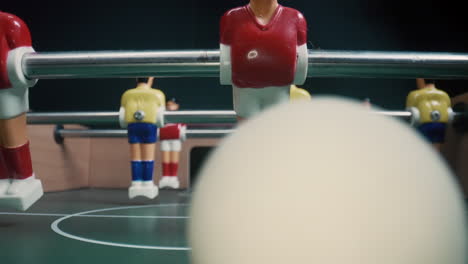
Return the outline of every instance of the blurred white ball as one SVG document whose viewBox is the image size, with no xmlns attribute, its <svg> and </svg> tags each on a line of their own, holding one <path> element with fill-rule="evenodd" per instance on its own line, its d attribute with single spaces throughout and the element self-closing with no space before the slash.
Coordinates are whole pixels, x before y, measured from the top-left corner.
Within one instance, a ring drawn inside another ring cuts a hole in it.
<svg viewBox="0 0 468 264">
<path fill-rule="evenodd" d="M 463 199 L 453 176 L 443 161 L 423 139 L 406 124 L 394 119 L 371 113 L 359 103 L 333 98 L 315 98 L 313 102 L 281 105 L 267 111 L 241 125 L 237 132 L 225 139 L 206 164 L 200 175 L 194 194 L 189 227 L 189 238 L 192 249 L 192 263 L 197 264 L 277 264 L 294 263 L 353 264 L 465 264 L 467 244 Z"/>
</svg>

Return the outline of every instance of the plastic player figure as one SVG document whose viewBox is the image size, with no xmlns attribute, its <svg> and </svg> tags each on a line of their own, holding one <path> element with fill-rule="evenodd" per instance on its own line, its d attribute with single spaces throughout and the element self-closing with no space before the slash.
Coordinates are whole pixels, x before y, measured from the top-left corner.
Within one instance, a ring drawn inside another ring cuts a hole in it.
<svg viewBox="0 0 468 264">
<path fill-rule="evenodd" d="M 447 93 L 436 88 L 434 80 L 427 80 L 417 79 L 417 86 L 422 88 L 413 91 L 408 95 L 406 105 L 408 110 L 412 112 L 411 124 L 417 127 L 420 132 L 434 145 L 436 149 L 440 149 L 441 145 L 444 141 L 446 128 L 446 125 L 453 120 L 453 112 L 451 106 L 451 100 Z"/>
<path fill-rule="evenodd" d="M 128 140 L 130 144 L 131 158 L 132 182 L 129 188 L 129 198 L 131 199 L 137 196 L 144 196 L 150 199 L 156 198 L 158 192 L 158 188 L 153 182 L 154 162 L 155 144 L 157 140 L 157 136 L 158 126 L 163 126 L 163 120 L 162 115 L 164 110 L 165 96 L 163 92 L 159 90 L 151 88 L 152 84 L 153 78 L 137 78 L 137 87 L 126 91 L 122 97 L 119 118 L 122 127 L 127 127 L 128 135 Z"/>
<path fill-rule="evenodd" d="M 160 129 L 160 140 L 162 155 L 162 162 L 163 160 L 162 169 L 162 177 L 159 182 L 159 187 L 162 188 L 167 187 L 171 188 L 176 189 L 180 187 L 180 183 L 178 177 L 178 171 L 180 156 L 180 152 L 182 147 L 182 143 L 185 139 L 186 125 L 184 124 L 167 124 L 166 126 Z M 175 99 L 176 98 L 172 98 L 166 102 L 166 111 L 176 111 L 179 109 L 179 105 Z"/>
<path fill-rule="evenodd" d="M 221 55 L 220 78 L 221 84 L 232 85 L 234 109 L 239 119 L 247 118 L 274 104 L 288 100 L 290 84 L 302 84 L 306 81 L 308 64 L 307 35 L 307 24 L 303 15 L 297 10 L 279 5 L 277 0 L 250 0 L 250 4 L 230 10 L 222 17 L 220 25 L 220 47 Z"/>
<path fill-rule="evenodd" d="M 24 54 L 34 52 L 29 29 L 21 19 L 11 14 L 0 12 L 0 204 L 22 210 L 26 210 L 44 194 L 40 180 L 36 179 L 33 171 L 29 146 L 29 141 L 27 136 L 26 113 L 29 109 L 28 96 L 28 88 L 34 86 L 37 81 L 28 79 L 24 76 L 22 69 L 22 58 Z"/>
<path fill-rule="evenodd" d="M 162 188 L 167 187 L 171 188 L 176 189 L 180 187 L 178 176 L 178 168 L 180 157 L 180 152 L 182 148 L 182 143 L 185 139 L 186 125 L 184 124 L 168 124 L 160 129 L 160 137 L 161 149 L 163 157 L 163 172 L 162 177 L 159 182 L 159 187 Z"/>
</svg>

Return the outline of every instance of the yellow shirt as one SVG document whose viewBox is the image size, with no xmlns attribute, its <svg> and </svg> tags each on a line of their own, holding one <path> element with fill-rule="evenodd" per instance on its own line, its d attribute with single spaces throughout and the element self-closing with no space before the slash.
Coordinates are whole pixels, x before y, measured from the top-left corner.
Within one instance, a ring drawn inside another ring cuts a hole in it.
<svg viewBox="0 0 468 264">
<path fill-rule="evenodd" d="M 431 112 L 438 111 L 440 114 L 440 119 L 435 122 L 447 123 L 449 119 L 449 115 L 448 110 L 451 106 L 451 102 L 450 98 L 447 93 L 441 90 L 431 87 L 427 88 L 419 89 L 413 91 L 408 95 L 406 104 L 407 108 L 414 107 L 418 109 L 421 115 L 420 119 L 420 123 L 424 124 L 425 123 L 434 122 L 431 117 Z"/>
<path fill-rule="evenodd" d="M 163 110 L 165 106 L 165 96 L 163 92 L 157 89 L 154 89 L 145 84 L 139 84 L 136 88 L 130 89 L 125 92 L 122 96 L 121 101 L 121 105 L 125 110 L 125 121 L 128 123 L 133 123 L 140 122 L 147 123 L 156 124 L 158 115 L 158 112 Z"/>
</svg>

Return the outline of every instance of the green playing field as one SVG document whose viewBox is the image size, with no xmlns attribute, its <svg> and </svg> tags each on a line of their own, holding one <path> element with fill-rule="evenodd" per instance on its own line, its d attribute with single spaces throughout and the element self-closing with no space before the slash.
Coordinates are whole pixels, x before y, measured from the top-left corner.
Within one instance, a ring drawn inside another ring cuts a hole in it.
<svg viewBox="0 0 468 264">
<path fill-rule="evenodd" d="M 122 263 L 172 263 L 181 264 L 189 262 L 189 250 L 186 237 L 186 227 L 188 211 L 189 194 L 185 191 L 161 191 L 159 197 L 154 200 L 141 199 L 129 200 L 126 190 L 100 190 L 92 189 L 53 193 L 48 193 L 26 212 L 16 212 L 4 208 L 0 208 L 0 263 L 5 264 L 15 263 L 19 264 L 26 263 L 111 263 L 115 264 Z"/>
</svg>

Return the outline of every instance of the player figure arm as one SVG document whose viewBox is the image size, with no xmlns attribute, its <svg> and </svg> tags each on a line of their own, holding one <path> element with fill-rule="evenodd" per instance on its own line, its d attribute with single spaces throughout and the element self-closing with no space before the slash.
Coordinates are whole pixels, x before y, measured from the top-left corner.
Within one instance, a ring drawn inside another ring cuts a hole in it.
<svg viewBox="0 0 468 264">
<path fill-rule="evenodd" d="M 220 83 L 223 85 L 231 85 L 232 83 L 232 76 L 231 55 L 231 46 L 220 43 Z"/>
<path fill-rule="evenodd" d="M 6 32 L 7 32 L 6 37 L 7 43 L 10 50 L 8 54 L 7 65 L 8 76 L 11 83 L 13 87 L 31 87 L 35 85 L 37 81 L 37 79 L 32 80 L 27 78 L 23 73 L 22 64 L 22 60 L 23 56 L 27 53 L 35 53 L 34 49 L 32 48 L 32 44 L 30 32 L 27 26 L 21 19 L 15 17 L 11 20 Z"/>
<path fill-rule="evenodd" d="M 296 70 L 294 80 L 294 84 L 299 85 L 300 85 L 304 84 L 307 78 L 308 68 L 308 51 L 307 44 L 303 44 L 303 45 L 297 47 L 297 55 Z"/>
<path fill-rule="evenodd" d="M 294 78 L 294 84 L 299 85 L 304 84 L 307 78 L 308 66 L 308 59 L 307 36 L 307 23 L 303 15 L 300 13 L 298 14 L 297 29 L 297 53 L 296 70 Z"/>
<path fill-rule="evenodd" d="M 223 85 L 232 85 L 232 77 L 231 54 L 231 31 L 229 30 L 230 26 L 229 15 L 225 14 L 221 19 L 220 26 L 220 83 Z"/>
<path fill-rule="evenodd" d="M 126 101 L 125 92 L 123 96 L 122 96 L 120 109 L 119 110 L 119 123 L 121 128 L 127 128 L 127 124 L 128 125 L 125 118 L 126 111 L 125 107 L 126 103 L 127 99 Z"/>
</svg>

